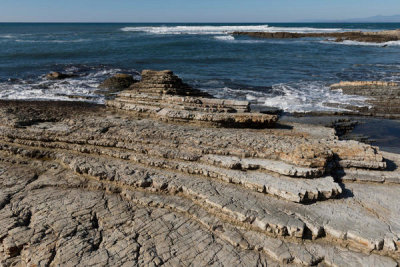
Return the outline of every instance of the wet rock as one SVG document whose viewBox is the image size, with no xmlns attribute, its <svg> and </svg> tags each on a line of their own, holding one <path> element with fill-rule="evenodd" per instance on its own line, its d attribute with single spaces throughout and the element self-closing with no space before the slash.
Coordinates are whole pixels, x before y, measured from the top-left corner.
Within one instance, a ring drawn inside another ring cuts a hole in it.
<svg viewBox="0 0 400 267">
<path fill-rule="evenodd" d="M 98 88 L 103 89 L 107 89 L 115 91 L 120 91 L 125 89 L 129 87 L 136 82 L 138 80 L 134 80 L 132 75 L 128 74 L 115 74 L 114 76 L 107 79 L 101 83 L 98 87 Z"/>
<path fill-rule="evenodd" d="M 392 82 L 376 81 L 354 81 L 352 82 L 342 82 L 335 84 L 331 85 L 331 90 L 342 90 L 346 94 L 353 95 L 357 95 L 364 96 L 368 98 L 367 102 L 371 106 L 363 108 L 347 106 L 346 108 L 356 111 L 362 114 L 375 116 L 379 116 L 393 118 L 400 118 L 400 84 Z"/>
<path fill-rule="evenodd" d="M 330 85 L 332 90 L 336 90 L 341 89 L 344 93 L 348 94 L 368 96 L 379 96 L 396 97 L 400 97 L 400 85 L 394 82 L 374 81 L 354 81 L 352 82 L 342 82 Z"/>
<path fill-rule="evenodd" d="M 75 76 L 71 74 L 69 74 L 58 72 L 52 72 L 46 75 L 46 79 L 51 80 L 60 80 L 73 77 Z"/>
</svg>

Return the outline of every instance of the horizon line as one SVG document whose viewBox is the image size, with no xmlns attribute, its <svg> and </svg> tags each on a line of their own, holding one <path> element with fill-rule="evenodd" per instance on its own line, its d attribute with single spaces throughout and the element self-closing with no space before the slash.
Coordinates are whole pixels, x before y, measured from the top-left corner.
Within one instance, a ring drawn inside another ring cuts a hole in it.
<svg viewBox="0 0 400 267">
<path fill-rule="evenodd" d="M 326 23 L 324 24 L 347 23 L 355 24 L 372 23 L 381 24 L 400 23 L 400 21 L 396 22 L 387 22 L 361 21 L 353 22 L 344 20 L 342 21 L 338 20 L 332 21 L 320 21 L 316 20 L 314 21 L 280 21 L 258 22 L 215 22 L 211 21 L 201 22 L 161 22 L 157 21 L 135 22 L 126 22 L 104 21 L 97 21 L 99 22 L 93 21 L 0 21 L 0 23 L 13 23 L 17 24 L 22 23 L 34 23 L 43 24 L 58 23 L 62 24 L 73 23 L 82 23 L 93 24 L 97 23 L 102 24 L 108 23 L 109 24 L 121 24 L 125 23 L 136 24 L 156 23 L 173 24 L 202 24 L 206 23 L 219 24 L 230 24 L 228 23 L 237 24 L 242 23 L 251 24 L 255 24 L 257 23 L 261 24 L 274 23 L 301 23 L 305 24 L 314 23 Z"/>
</svg>

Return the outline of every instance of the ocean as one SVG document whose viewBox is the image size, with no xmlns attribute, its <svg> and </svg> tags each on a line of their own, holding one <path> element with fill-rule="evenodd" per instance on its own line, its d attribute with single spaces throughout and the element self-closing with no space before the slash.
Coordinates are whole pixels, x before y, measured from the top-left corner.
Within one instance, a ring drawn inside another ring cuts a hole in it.
<svg viewBox="0 0 400 267">
<path fill-rule="evenodd" d="M 261 23 L 253 24 L 160 24 L 102 23 L 98 24 L 76 23 L 46 23 L 42 24 L 22 23 L 0 23 L 0 99 L 75 100 L 103 103 L 107 97 L 97 91 L 98 84 L 107 77 L 119 72 L 130 73 L 138 77 L 142 69 L 170 69 L 192 86 L 209 92 L 217 97 L 221 97 L 245 100 L 260 105 L 277 107 L 289 112 L 300 111 L 325 111 L 334 110 L 332 103 L 366 106 L 364 97 L 343 95 L 340 91 L 330 91 L 329 85 L 340 81 L 371 80 L 400 81 L 400 42 L 390 42 L 383 44 L 351 42 L 338 43 L 322 38 L 288 39 L 261 39 L 229 35 L 234 31 L 243 31 L 334 32 L 356 30 L 368 31 L 396 29 L 400 28 L 400 23 L 376 24 Z M 76 77 L 60 81 L 47 81 L 43 76 L 51 71 L 59 71 L 75 74 Z"/>
</svg>

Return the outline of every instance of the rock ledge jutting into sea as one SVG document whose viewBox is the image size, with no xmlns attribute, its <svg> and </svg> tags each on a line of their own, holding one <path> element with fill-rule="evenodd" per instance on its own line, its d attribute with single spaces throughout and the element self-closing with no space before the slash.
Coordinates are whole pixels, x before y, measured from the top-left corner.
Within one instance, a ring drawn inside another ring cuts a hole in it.
<svg viewBox="0 0 400 267">
<path fill-rule="evenodd" d="M 185 84 L 170 71 L 143 71 L 141 82 L 135 84 L 105 105 L 71 102 L 0 101 L 0 261 L 2 266 L 204 266 L 208 265 L 229 266 L 398 266 L 400 237 L 400 155 L 382 152 L 376 147 L 358 142 L 338 140 L 333 129 L 320 126 L 285 122 L 278 123 L 277 115 L 252 113 L 247 102 L 216 99 Z"/>
<path fill-rule="evenodd" d="M 351 31 L 347 32 L 334 32 L 312 33 L 306 33 L 284 32 L 233 32 L 232 35 L 241 35 L 260 38 L 279 39 L 284 39 L 303 38 L 308 37 L 321 38 L 335 38 L 335 42 L 352 41 L 364 42 L 375 43 L 384 43 L 392 41 L 400 41 L 400 29 L 398 30 L 393 30 L 374 32 Z"/>
<path fill-rule="evenodd" d="M 158 71 L 144 70 L 142 73 L 142 80 L 138 83 L 134 84 L 127 90 L 120 93 L 118 97 L 114 100 L 107 102 L 107 106 L 133 112 L 139 115 L 157 118 L 164 121 L 175 121 L 201 123 L 206 122 L 217 125 L 234 126 L 265 127 L 269 127 L 274 125 L 278 119 L 278 115 L 255 113 L 251 113 L 249 103 L 244 101 L 217 99 L 206 93 L 192 88 L 175 75 L 170 71 Z"/>
<path fill-rule="evenodd" d="M 356 111 L 358 114 L 391 118 L 400 118 L 400 86 L 397 82 L 374 81 L 354 81 L 350 82 L 346 81 L 330 85 L 332 90 L 342 90 L 344 94 L 353 95 L 360 95 L 368 98 L 366 102 L 368 106 L 363 107 L 341 106 L 343 108 Z"/>
</svg>

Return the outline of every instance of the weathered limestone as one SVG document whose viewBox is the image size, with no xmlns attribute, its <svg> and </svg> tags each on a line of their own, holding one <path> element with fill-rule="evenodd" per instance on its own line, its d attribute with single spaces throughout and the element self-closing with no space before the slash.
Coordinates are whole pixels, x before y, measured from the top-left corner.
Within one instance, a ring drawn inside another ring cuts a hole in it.
<svg viewBox="0 0 400 267">
<path fill-rule="evenodd" d="M 354 169 L 348 169 L 342 172 L 340 177 L 342 181 L 353 181 L 366 182 L 385 183 L 389 183 L 400 184 L 400 168 L 397 166 L 400 166 L 400 155 L 386 152 L 381 152 L 384 156 L 390 163 L 387 167 L 392 170 L 390 172 L 386 171 L 378 171 Z"/>
<path fill-rule="evenodd" d="M 214 125 L 235 126 L 269 127 L 274 125 L 278 119 L 277 115 L 264 114 L 258 113 L 250 113 L 249 103 L 245 101 L 225 100 L 215 99 L 208 94 L 192 88 L 186 84 L 179 78 L 170 71 L 160 71 L 144 70 L 142 73 L 142 81 L 133 85 L 128 90 L 123 92 L 115 99 L 107 102 L 107 106 L 132 112 L 166 121 L 189 122 L 207 122 Z"/>
<path fill-rule="evenodd" d="M 370 98 L 366 101 L 370 106 L 368 107 L 344 107 L 348 109 L 357 111 L 362 114 L 369 115 L 386 117 L 393 118 L 400 118 L 400 84 L 392 82 L 374 81 L 355 81 L 353 82 L 342 82 L 335 84 L 331 85 L 331 90 L 342 90 L 346 94 L 355 95 L 359 95 L 364 96 Z"/>
<path fill-rule="evenodd" d="M 123 266 L 203 266 L 207 265 L 230 266 L 397 266 L 400 259 L 400 211 L 396 205 L 400 201 L 398 177 L 399 155 L 380 152 L 378 148 L 357 142 L 339 140 L 332 129 L 295 123 L 286 123 L 277 128 L 231 128 L 215 127 L 222 125 L 199 120 L 195 124 L 173 119 L 167 121 L 147 112 L 127 112 L 98 105 L 70 103 L 0 101 L 0 265 L 5 266 L 31 265 L 44 266 L 72 265 Z M 149 92 L 143 99 L 151 109 L 158 105 L 173 110 L 194 111 L 202 110 L 208 114 L 248 114 L 246 105 L 207 97 L 189 96 L 179 103 L 180 94 L 203 94 L 176 84 L 171 87 L 153 87 L 149 84 L 146 90 L 138 83 L 137 91 Z M 163 80 L 174 79 L 170 72 L 157 73 Z M 120 93 L 132 95 L 132 99 L 137 96 L 134 89 Z M 144 80 L 154 77 L 153 72 L 144 72 Z M 199 103 L 197 99 L 206 99 L 208 106 Z M 165 90 L 176 95 L 167 95 Z"/>
<path fill-rule="evenodd" d="M 398 84 L 394 82 L 374 81 L 356 81 L 352 82 L 348 81 L 343 81 L 338 83 L 330 85 L 332 89 L 339 89 L 346 90 L 346 92 L 355 94 L 357 91 L 359 94 L 366 93 L 366 95 L 372 95 L 368 91 L 372 92 L 374 89 L 378 89 L 378 91 L 380 87 L 393 87 L 395 88 L 399 86 Z"/>
</svg>

